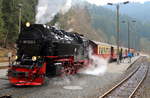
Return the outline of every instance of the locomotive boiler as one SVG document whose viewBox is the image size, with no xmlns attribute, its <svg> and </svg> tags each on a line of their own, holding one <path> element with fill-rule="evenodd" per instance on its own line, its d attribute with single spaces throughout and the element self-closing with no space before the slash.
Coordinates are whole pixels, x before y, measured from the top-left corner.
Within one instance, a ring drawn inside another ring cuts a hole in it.
<svg viewBox="0 0 150 98">
<path fill-rule="evenodd" d="M 17 54 L 15 62 L 11 65 L 8 71 L 8 77 L 11 84 L 16 85 L 42 85 L 45 81 L 45 77 L 59 76 L 71 74 L 75 74 L 81 68 L 85 66 L 84 64 L 88 58 L 88 54 L 89 40 L 88 40 L 81 35 L 77 33 L 73 32 L 67 32 L 63 30 L 57 30 L 56 28 L 49 26 L 41 24 L 33 24 L 27 23 L 24 25 L 22 25 L 21 29 L 21 33 L 20 33 L 16 43 L 17 45 Z"/>
</svg>

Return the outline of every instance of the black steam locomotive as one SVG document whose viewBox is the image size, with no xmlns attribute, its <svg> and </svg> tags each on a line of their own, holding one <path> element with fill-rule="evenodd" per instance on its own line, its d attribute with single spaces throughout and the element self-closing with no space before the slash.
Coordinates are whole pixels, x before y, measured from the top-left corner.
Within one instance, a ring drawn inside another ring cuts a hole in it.
<svg viewBox="0 0 150 98">
<path fill-rule="evenodd" d="M 17 55 L 15 63 L 11 66 L 8 72 L 8 76 L 11 83 L 15 85 L 39 85 L 43 84 L 46 76 L 54 76 L 59 75 L 74 74 L 82 67 L 84 67 L 84 63 L 86 62 L 88 58 L 88 54 L 89 40 L 88 40 L 81 35 L 77 33 L 73 32 L 66 32 L 63 30 L 58 30 L 53 27 L 44 25 L 42 24 L 34 24 L 26 23 L 26 25 L 23 25 L 21 29 L 21 33 L 19 35 L 17 42 Z"/>
</svg>

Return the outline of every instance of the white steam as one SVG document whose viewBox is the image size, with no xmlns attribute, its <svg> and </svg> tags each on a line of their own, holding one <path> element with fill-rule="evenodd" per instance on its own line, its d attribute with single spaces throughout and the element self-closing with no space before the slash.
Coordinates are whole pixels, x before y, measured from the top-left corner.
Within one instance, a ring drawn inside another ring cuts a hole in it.
<svg viewBox="0 0 150 98">
<path fill-rule="evenodd" d="M 98 56 L 92 54 L 94 53 L 92 53 L 93 51 L 91 47 L 89 50 L 89 55 L 90 63 L 87 68 L 82 69 L 78 72 L 80 73 L 94 75 L 98 75 L 96 76 L 102 75 L 106 72 L 108 63 L 108 60 L 106 60 Z"/>
<path fill-rule="evenodd" d="M 38 1 L 37 10 L 36 19 L 36 23 L 45 24 L 51 21 L 57 13 L 61 13 L 63 14 L 67 12 L 71 7 L 72 3 L 72 0 L 40 0 Z"/>
<path fill-rule="evenodd" d="M 67 0 L 66 3 L 61 10 L 61 13 L 64 14 L 67 12 L 69 12 L 67 11 L 71 8 L 72 4 L 72 0 Z"/>
<path fill-rule="evenodd" d="M 57 28 L 55 29 L 60 29 L 60 23 L 58 22 L 57 21 L 53 27 Z"/>
<path fill-rule="evenodd" d="M 70 28 L 66 31 L 69 32 L 73 32 L 75 30 L 72 28 Z"/>
</svg>

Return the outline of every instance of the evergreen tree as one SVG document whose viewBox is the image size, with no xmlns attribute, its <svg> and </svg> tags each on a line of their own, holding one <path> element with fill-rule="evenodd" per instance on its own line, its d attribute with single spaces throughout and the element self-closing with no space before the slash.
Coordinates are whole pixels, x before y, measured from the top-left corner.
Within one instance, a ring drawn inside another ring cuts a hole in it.
<svg viewBox="0 0 150 98">
<path fill-rule="evenodd" d="M 12 39 L 13 38 L 9 36 L 14 34 L 11 33 L 13 33 L 14 27 L 13 20 L 14 22 L 13 17 L 13 0 L 9 0 L 9 3 L 7 0 L 3 0 L 2 3 L 2 9 L 1 9 L 3 16 L 2 14 L 2 18 L 4 22 L 4 26 L 5 32 L 4 31 L 5 39 L 4 37 L 5 43 L 5 47 L 7 43 L 7 39 L 10 38 L 11 41 Z"/>
<path fill-rule="evenodd" d="M 1 47 L 4 39 L 4 28 L 3 30 L 4 23 L 2 18 L 1 7 L 2 0 L 0 0 L 0 45 Z"/>
<path fill-rule="evenodd" d="M 0 8 L 1 10 L 0 17 L 2 16 L 2 18 L 0 18 L 0 35 L 1 40 L 0 41 L 3 40 L 4 40 L 6 46 L 6 43 L 14 43 L 17 37 L 19 29 L 18 25 L 19 23 L 19 6 L 17 6 L 21 3 L 22 5 L 21 10 L 22 8 L 21 14 L 22 12 L 22 19 L 22 23 L 24 23 L 28 21 L 34 23 L 35 19 L 37 0 L 0 0 L 1 8 Z M 1 33 L 4 32 L 3 34 Z"/>
</svg>

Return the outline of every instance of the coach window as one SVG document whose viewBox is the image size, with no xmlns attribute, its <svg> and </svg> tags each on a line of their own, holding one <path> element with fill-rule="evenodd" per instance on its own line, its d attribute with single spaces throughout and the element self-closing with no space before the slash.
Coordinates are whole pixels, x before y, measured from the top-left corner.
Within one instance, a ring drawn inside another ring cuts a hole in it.
<svg viewBox="0 0 150 98">
<path fill-rule="evenodd" d="M 102 50 L 100 46 L 99 49 L 99 53 L 102 54 Z"/>
<path fill-rule="evenodd" d="M 103 54 L 105 54 L 105 47 L 103 47 Z"/>
<path fill-rule="evenodd" d="M 106 47 L 104 47 L 104 54 L 106 54 L 107 50 L 106 52 Z"/>
<path fill-rule="evenodd" d="M 101 54 L 105 54 L 105 47 L 103 47 L 103 53 Z"/>
<path fill-rule="evenodd" d="M 105 46 L 105 54 L 107 54 L 107 48 Z"/>
<path fill-rule="evenodd" d="M 108 54 L 108 48 L 106 48 L 106 54 Z"/>
<path fill-rule="evenodd" d="M 102 54 L 104 54 L 104 47 L 102 47 Z"/>
<path fill-rule="evenodd" d="M 101 46 L 101 54 L 103 54 L 103 48 Z"/>
<path fill-rule="evenodd" d="M 101 54 L 101 48 L 99 46 L 99 54 Z"/>
<path fill-rule="evenodd" d="M 101 54 L 103 54 L 103 47 L 101 47 Z"/>
</svg>

